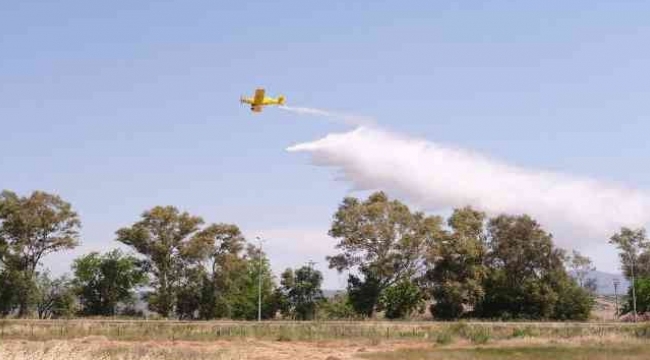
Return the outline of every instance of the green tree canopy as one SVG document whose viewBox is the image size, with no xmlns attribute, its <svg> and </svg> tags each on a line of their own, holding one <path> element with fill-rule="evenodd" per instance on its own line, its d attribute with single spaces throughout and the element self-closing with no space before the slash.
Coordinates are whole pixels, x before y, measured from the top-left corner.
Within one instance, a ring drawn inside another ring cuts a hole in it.
<svg viewBox="0 0 650 360">
<path fill-rule="evenodd" d="M 228 295 L 226 301 L 230 308 L 229 312 L 231 318 L 235 319 L 252 320 L 257 318 L 258 312 L 258 299 L 259 279 L 261 276 L 262 319 L 269 319 L 275 317 L 276 313 L 279 309 L 279 304 L 273 275 L 266 254 L 257 247 L 249 244 L 246 251 L 245 262 L 245 268 L 236 279 L 236 281 Z"/>
<path fill-rule="evenodd" d="M 81 225 L 78 215 L 72 209 L 71 205 L 58 196 L 35 190 L 29 197 L 22 197 L 13 192 L 4 190 L 0 195 L 0 267 L 6 272 L 6 276 L 11 276 L 10 281 L 13 285 L 12 301 L 16 301 L 20 316 L 26 316 L 32 311 L 37 297 L 36 278 L 36 270 L 42 259 L 47 255 L 61 250 L 74 248 L 78 245 L 79 231 Z"/>
<path fill-rule="evenodd" d="M 446 231 L 438 237 L 427 255 L 427 272 L 425 278 L 434 301 L 430 311 L 435 317 L 443 319 L 451 319 L 460 317 L 466 308 L 473 308 L 484 296 L 483 283 L 487 275 L 487 268 L 484 263 L 487 251 L 486 246 L 485 214 L 468 207 L 460 209 L 455 209 L 448 221 L 448 225 L 451 231 Z"/>
<path fill-rule="evenodd" d="M 631 280 L 637 270 L 642 270 L 639 273 L 643 276 L 645 262 L 645 258 L 650 257 L 650 255 L 646 255 L 650 249 L 650 241 L 647 236 L 645 228 L 633 229 L 622 227 L 619 232 L 615 234 L 610 238 L 609 242 L 614 245 L 619 249 L 619 257 L 626 277 Z M 636 268 L 641 264 L 640 269 Z"/>
<path fill-rule="evenodd" d="M 86 315 L 109 316 L 117 315 L 118 305 L 127 305 L 136 300 L 135 291 L 138 287 L 145 285 L 147 281 L 147 277 L 140 261 L 135 257 L 123 254 L 118 248 L 104 254 L 94 252 L 75 259 L 73 263 L 74 278 L 73 283 L 80 300 L 82 313 Z"/>
<path fill-rule="evenodd" d="M 363 300 L 364 306 L 357 304 L 356 309 L 365 308 L 364 314 L 370 315 L 377 304 L 378 297 L 383 290 L 399 281 L 421 276 L 424 271 L 424 257 L 426 250 L 441 231 L 441 218 L 436 216 L 427 216 L 420 212 L 411 212 L 407 206 L 397 200 L 391 200 L 382 192 L 376 192 L 364 201 L 351 197 L 345 198 L 335 214 L 329 235 L 339 240 L 336 247 L 340 252 L 336 255 L 328 257 L 330 267 L 342 271 L 348 269 L 357 270 L 362 277 L 351 274 L 348 285 L 351 301 Z M 361 292 L 372 295 L 359 300 L 355 294 Z"/>
<path fill-rule="evenodd" d="M 69 279 L 64 276 L 54 279 L 51 278 L 48 272 L 44 272 L 37 276 L 37 287 L 38 291 L 37 304 L 37 312 L 39 319 L 62 318 L 72 317 L 75 313 L 75 299 L 73 287 Z"/>
<path fill-rule="evenodd" d="M 206 261 L 206 267 L 210 270 L 204 276 L 201 294 L 199 316 L 203 319 L 231 317 L 231 308 L 228 300 L 231 294 L 241 291 L 236 287 L 243 282 L 239 280 L 247 271 L 247 261 L 243 253 L 246 241 L 238 226 L 230 224 L 217 224 L 214 229 L 214 242 L 209 251 L 209 255 Z"/>
<path fill-rule="evenodd" d="M 310 263 L 295 270 L 289 268 L 284 271 L 282 275 L 281 285 L 290 305 L 285 311 L 291 317 L 298 320 L 311 320 L 315 318 L 317 305 L 323 300 L 323 294 L 321 288 L 323 277 L 321 272 L 313 268 Z"/>
<path fill-rule="evenodd" d="M 384 311 L 385 317 L 389 319 L 396 319 L 405 318 L 410 315 L 423 304 L 424 298 L 422 291 L 415 283 L 407 280 L 403 280 L 385 289 L 379 300 L 381 307 Z"/>
<path fill-rule="evenodd" d="M 194 275 L 192 268 L 198 266 L 209 254 L 214 242 L 216 226 L 201 227 L 205 221 L 200 217 L 191 215 L 186 212 L 181 212 L 173 206 L 157 207 L 144 212 L 141 220 L 128 227 L 117 230 L 117 240 L 133 248 L 145 257 L 152 275 L 152 285 L 154 290 L 148 298 L 150 308 L 165 317 L 170 317 L 176 310 L 179 289 L 183 286 L 184 276 Z"/>
<path fill-rule="evenodd" d="M 559 309 L 571 300 L 581 300 L 582 302 L 570 305 L 574 308 L 591 309 L 593 299 L 567 275 L 563 263 L 565 259 L 564 252 L 554 246 L 551 235 L 544 231 L 539 224 L 527 215 L 519 216 L 502 215 L 490 220 L 488 225 L 489 249 L 487 256 L 489 273 L 484 285 L 485 296 L 478 305 L 477 315 L 490 318 L 513 318 L 536 319 L 570 318 L 579 319 L 585 313 L 567 313 Z"/>
<path fill-rule="evenodd" d="M 650 241 L 647 237 L 645 228 L 633 229 L 623 227 L 620 231 L 612 236 L 609 242 L 615 245 L 619 250 L 619 255 L 625 276 L 631 280 L 632 310 L 634 314 L 634 319 L 636 322 L 637 308 L 636 284 L 637 267 L 640 263 L 642 272 L 646 270 L 644 261 L 650 248 Z"/>
</svg>

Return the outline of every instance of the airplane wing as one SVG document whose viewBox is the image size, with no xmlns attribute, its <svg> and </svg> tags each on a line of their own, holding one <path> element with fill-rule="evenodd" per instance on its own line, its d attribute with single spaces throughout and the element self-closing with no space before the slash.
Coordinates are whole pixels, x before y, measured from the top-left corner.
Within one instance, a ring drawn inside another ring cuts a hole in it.
<svg viewBox="0 0 650 360">
<path fill-rule="evenodd" d="M 255 105 L 262 105 L 264 100 L 265 92 L 265 90 L 260 88 L 261 89 L 256 89 L 253 101 Z"/>
</svg>

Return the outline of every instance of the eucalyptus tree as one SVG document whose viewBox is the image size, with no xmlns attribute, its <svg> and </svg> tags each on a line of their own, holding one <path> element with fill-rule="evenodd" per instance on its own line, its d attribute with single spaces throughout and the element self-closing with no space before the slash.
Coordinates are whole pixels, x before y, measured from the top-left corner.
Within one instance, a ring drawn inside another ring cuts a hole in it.
<svg viewBox="0 0 650 360">
<path fill-rule="evenodd" d="M 0 195 L 0 270 L 6 274 L 2 278 L 10 284 L 12 296 L 2 297 L 3 301 L 12 302 L 18 309 L 19 316 L 27 316 L 33 309 L 36 301 L 37 293 L 36 279 L 37 269 L 44 257 L 52 253 L 76 247 L 79 243 L 79 232 L 81 225 L 78 214 L 73 210 L 71 204 L 65 201 L 59 196 L 40 191 L 36 191 L 27 196 L 20 196 L 13 192 L 4 190 Z M 12 308 L 13 304 L 0 304 L 0 308 Z"/>
</svg>

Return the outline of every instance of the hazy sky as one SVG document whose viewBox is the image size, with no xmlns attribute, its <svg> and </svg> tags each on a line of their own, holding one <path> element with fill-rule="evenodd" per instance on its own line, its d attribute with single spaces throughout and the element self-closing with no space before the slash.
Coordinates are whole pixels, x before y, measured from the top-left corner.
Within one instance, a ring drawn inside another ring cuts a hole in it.
<svg viewBox="0 0 650 360">
<path fill-rule="evenodd" d="M 308 156 L 285 152 L 288 146 L 350 129 L 344 125 L 270 109 L 256 116 L 237 103 L 240 95 L 264 85 L 271 94 L 283 93 L 292 105 L 313 107 L 373 117 L 385 129 L 467 149 L 517 165 L 593 178 L 639 189 L 650 190 L 650 173 L 648 169 L 650 94 L 650 2 L 646 1 L 314 1 L 22 1 L 0 1 L 0 187 L 26 194 L 37 189 L 56 193 L 71 202 L 83 220 L 83 246 L 74 251 L 49 257 L 45 262 L 56 272 L 66 271 L 70 260 L 82 252 L 115 248 L 114 230 L 135 222 L 143 211 L 155 205 L 175 205 L 214 222 L 232 222 L 240 225 L 248 237 L 264 236 L 275 270 L 313 260 L 324 270 L 334 242 L 325 235 L 332 215 L 343 196 L 355 193 L 330 170 L 310 165 Z M 602 239 L 589 239 L 584 249 L 603 271 L 617 270 L 616 251 Z M 346 278 L 327 271 L 326 287 L 344 287 Z"/>
</svg>

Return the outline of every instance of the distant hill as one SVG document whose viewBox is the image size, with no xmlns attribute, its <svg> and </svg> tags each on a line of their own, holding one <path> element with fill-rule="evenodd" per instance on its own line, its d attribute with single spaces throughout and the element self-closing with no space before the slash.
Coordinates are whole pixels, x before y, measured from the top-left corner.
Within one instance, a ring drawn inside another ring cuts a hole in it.
<svg viewBox="0 0 650 360">
<path fill-rule="evenodd" d="M 597 294 L 602 295 L 614 295 L 614 288 L 613 281 L 617 278 L 620 282 L 618 289 L 618 293 L 622 294 L 626 293 L 630 285 L 630 281 L 629 283 L 622 274 L 616 274 L 608 273 L 600 271 L 592 271 L 588 277 L 596 279 L 597 287 Z"/>
</svg>

